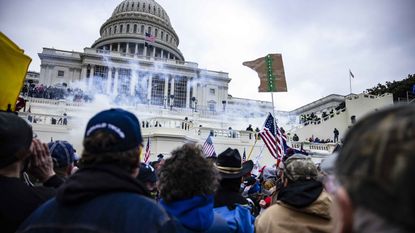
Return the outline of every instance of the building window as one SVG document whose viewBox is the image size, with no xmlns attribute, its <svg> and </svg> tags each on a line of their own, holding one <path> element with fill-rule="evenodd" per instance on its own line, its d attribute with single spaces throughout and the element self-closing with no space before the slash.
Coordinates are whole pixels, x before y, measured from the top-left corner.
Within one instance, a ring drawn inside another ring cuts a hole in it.
<svg viewBox="0 0 415 233">
<path fill-rule="evenodd" d="M 142 35 L 144 32 L 144 25 L 141 25 L 141 31 L 140 31 Z"/>
<path fill-rule="evenodd" d="M 165 82 L 165 78 L 164 78 L 156 76 L 152 78 L 151 89 L 151 104 L 163 106 L 164 104 L 164 94 Z"/>
<path fill-rule="evenodd" d="M 118 33 L 117 32 L 117 26 L 115 26 L 114 29 L 114 34 Z"/>
<path fill-rule="evenodd" d="M 168 34 L 166 34 L 166 41 L 168 41 Z"/>
<path fill-rule="evenodd" d="M 174 88 L 174 106 L 177 107 L 184 108 L 186 107 L 186 103 L 187 85 L 187 78 L 178 76 L 179 77 L 175 77 Z"/>
<path fill-rule="evenodd" d="M 119 72 L 119 78 L 118 89 L 118 93 L 128 95 L 130 95 L 131 77 L 131 70 L 129 69 L 121 69 L 120 67 Z"/>
<path fill-rule="evenodd" d="M 108 67 L 102 66 L 95 66 L 94 72 L 93 87 L 99 93 L 104 93 L 106 89 L 106 86 L 108 74 Z"/>
<path fill-rule="evenodd" d="M 210 88 L 209 92 L 211 95 L 215 95 L 215 89 L 211 88 Z"/>
<path fill-rule="evenodd" d="M 58 72 L 58 77 L 64 77 L 64 71 L 60 70 Z"/>
<path fill-rule="evenodd" d="M 130 24 L 127 24 L 127 27 L 126 32 L 129 33 L 130 31 Z"/>
<path fill-rule="evenodd" d="M 209 101 L 208 103 L 208 107 L 209 111 L 215 112 L 216 110 L 216 102 L 214 101 Z"/>
<path fill-rule="evenodd" d="M 120 33 L 123 33 L 123 25 L 120 25 Z"/>
<path fill-rule="evenodd" d="M 162 30 L 161 33 L 161 39 L 163 39 L 164 32 Z"/>
<path fill-rule="evenodd" d="M 134 24 L 133 32 L 136 33 L 137 33 L 137 26 L 138 25 Z"/>
<path fill-rule="evenodd" d="M 151 34 L 151 27 L 149 25 L 148 29 L 148 33 Z"/>
<path fill-rule="evenodd" d="M 158 29 L 155 29 L 155 37 L 159 36 L 158 35 Z"/>
</svg>

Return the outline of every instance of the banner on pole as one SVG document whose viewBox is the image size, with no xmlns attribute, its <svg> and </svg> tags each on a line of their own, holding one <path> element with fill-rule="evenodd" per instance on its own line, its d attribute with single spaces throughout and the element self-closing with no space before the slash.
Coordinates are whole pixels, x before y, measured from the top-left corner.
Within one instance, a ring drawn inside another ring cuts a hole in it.
<svg viewBox="0 0 415 233">
<path fill-rule="evenodd" d="M 252 69 L 258 73 L 260 80 L 259 92 L 287 92 L 287 86 L 284 68 L 281 54 L 269 54 L 264 57 L 259 58 L 255 60 L 243 62 L 243 65 L 248 67 Z"/>
</svg>

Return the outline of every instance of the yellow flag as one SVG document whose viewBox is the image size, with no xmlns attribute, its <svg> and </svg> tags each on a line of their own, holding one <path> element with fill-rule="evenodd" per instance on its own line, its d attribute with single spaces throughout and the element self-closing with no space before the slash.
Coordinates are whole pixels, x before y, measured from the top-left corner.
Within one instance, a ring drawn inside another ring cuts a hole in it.
<svg viewBox="0 0 415 233">
<path fill-rule="evenodd" d="M 32 59 L 23 53 L 25 52 L 15 44 L 0 31 L 0 110 L 4 111 L 8 110 L 9 104 L 11 111 L 15 111 L 15 107 L 17 99 L 23 84 L 28 67 Z"/>
</svg>

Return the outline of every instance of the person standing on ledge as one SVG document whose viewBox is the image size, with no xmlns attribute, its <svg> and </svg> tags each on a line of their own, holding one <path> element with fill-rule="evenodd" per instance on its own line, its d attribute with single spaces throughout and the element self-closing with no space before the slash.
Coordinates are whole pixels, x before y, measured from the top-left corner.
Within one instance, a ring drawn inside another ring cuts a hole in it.
<svg viewBox="0 0 415 233">
<path fill-rule="evenodd" d="M 333 130 L 334 136 L 334 141 L 335 143 L 338 142 L 339 131 L 336 129 L 338 128 L 334 128 L 334 132 Z"/>
</svg>

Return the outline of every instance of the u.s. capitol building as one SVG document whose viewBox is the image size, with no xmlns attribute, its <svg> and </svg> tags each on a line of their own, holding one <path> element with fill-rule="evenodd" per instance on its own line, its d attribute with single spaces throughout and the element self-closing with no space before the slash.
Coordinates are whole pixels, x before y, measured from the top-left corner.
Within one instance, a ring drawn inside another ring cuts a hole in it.
<svg viewBox="0 0 415 233">
<path fill-rule="evenodd" d="M 256 101 L 234 98 L 228 95 L 228 86 L 231 80 L 225 72 L 207 70 L 199 68 L 197 63 L 186 61 L 179 48 L 179 38 L 175 31 L 165 10 L 156 2 L 152 0 L 124 0 L 116 7 L 111 16 L 100 28 L 100 37 L 94 42 L 90 48 L 85 48 L 83 52 L 77 52 L 46 48 L 39 55 L 41 60 L 40 83 L 47 86 L 65 83 L 70 86 L 82 84 L 83 89 L 93 93 L 101 93 L 113 96 L 123 95 L 137 97 L 136 101 L 146 104 L 179 108 L 194 108 L 201 110 L 216 112 L 228 108 L 244 105 L 247 101 L 263 109 L 265 113 L 272 110 L 270 102 Z"/>
</svg>

